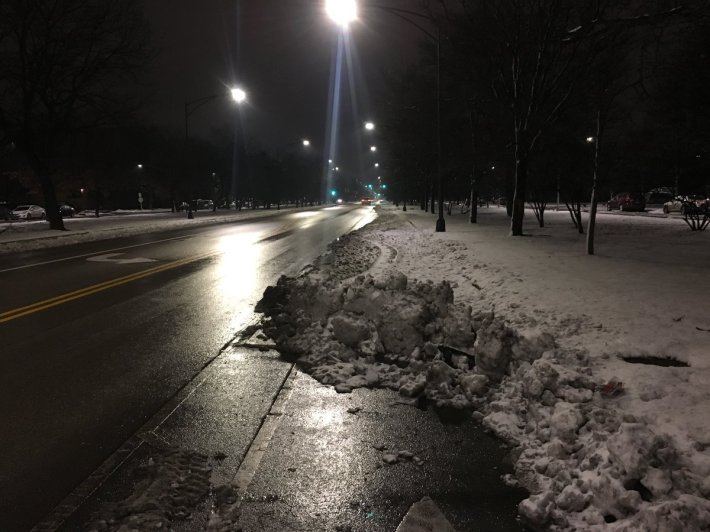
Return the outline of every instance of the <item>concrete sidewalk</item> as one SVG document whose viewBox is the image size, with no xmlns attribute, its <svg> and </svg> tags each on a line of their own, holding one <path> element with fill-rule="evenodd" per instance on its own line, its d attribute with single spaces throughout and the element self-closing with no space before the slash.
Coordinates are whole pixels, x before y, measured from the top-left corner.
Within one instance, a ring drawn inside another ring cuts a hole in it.
<svg viewBox="0 0 710 532">
<path fill-rule="evenodd" d="M 54 513 L 34 530 L 117 530 L 122 523 L 132 529 L 282 531 L 291 530 L 410 531 L 442 528 L 423 528 L 415 512 L 399 527 L 412 505 L 429 495 L 455 530 L 525 530 L 516 520 L 516 505 L 525 495 L 523 490 L 506 487 L 500 476 L 512 470 L 504 464 L 506 451 L 469 418 L 457 425 L 443 424 L 435 412 L 405 404 L 398 394 L 384 390 L 357 390 L 351 394 L 336 394 L 332 387 L 320 385 L 274 351 L 253 346 L 251 342 L 234 341 L 135 436 L 56 509 Z"/>
</svg>

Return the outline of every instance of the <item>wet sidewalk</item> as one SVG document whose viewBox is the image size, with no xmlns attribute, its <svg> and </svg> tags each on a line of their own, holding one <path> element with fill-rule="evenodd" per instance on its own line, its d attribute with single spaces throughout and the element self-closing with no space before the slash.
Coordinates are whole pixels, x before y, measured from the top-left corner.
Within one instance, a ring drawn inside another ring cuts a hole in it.
<svg viewBox="0 0 710 532">
<path fill-rule="evenodd" d="M 127 530 L 169 529 L 178 531 L 217 530 L 269 531 L 387 531 L 444 530 L 442 522 L 458 531 L 504 531 L 525 530 L 516 520 L 516 508 L 525 491 L 506 486 L 500 476 L 511 472 L 502 443 L 484 432 L 470 417 L 457 425 L 443 423 L 435 412 L 407 404 L 398 394 L 385 390 L 359 389 L 350 394 L 338 394 L 329 386 L 321 385 L 274 351 L 233 345 L 225 349 L 202 373 L 66 500 L 36 530 L 116 530 L 123 524 Z M 439 526 L 434 513 L 423 522 L 420 514 L 429 514 L 439 507 Z M 436 507 L 426 501 L 410 511 L 410 507 L 428 496 Z"/>
</svg>

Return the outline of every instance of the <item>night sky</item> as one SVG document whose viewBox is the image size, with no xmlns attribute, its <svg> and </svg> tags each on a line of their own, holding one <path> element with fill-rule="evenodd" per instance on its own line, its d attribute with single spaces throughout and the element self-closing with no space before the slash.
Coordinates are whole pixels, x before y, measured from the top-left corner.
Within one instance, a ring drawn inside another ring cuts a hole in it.
<svg viewBox="0 0 710 532">
<path fill-rule="evenodd" d="M 152 28 L 153 41 L 158 53 L 150 66 L 146 81 L 151 96 L 144 108 L 146 122 L 168 127 L 182 134 L 184 130 L 184 102 L 224 91 L 236 81 L 248 92 L 248 104 L 243 107 L 242 115 L 247 138 L 271 148 L 295 147 L 303 137 L 311 139 L 317 151 L 323 148 L 326 127 L 331 60 L 336 48 L 338 28 L 325 16 L 323 0 L 170 0 L 143 0 L 146 16 Z M 360 18 L 349 30 L 354 69 L 352 79 L 345 79 L 340 126 L 339 159 L 354 165 L 363 147 L 369 146 L 369 139 L 361 134 L 362 124 L 367 119 L 378 120 L 371 114 L 378 98 L 383 97 L 383 75 L 389 70 L 398 70 L 413 58 L 419 36 L 404 22 L 391 15 L 361 6 Z M 210 102 L 193 114 L 189 120 L 190 136 L 209 138 L 217 130 L 229 128 L 234 104 L 227 98 Z M 394 6 L 407 5 L 399 0 L 379 3 Z"/>
</svg>

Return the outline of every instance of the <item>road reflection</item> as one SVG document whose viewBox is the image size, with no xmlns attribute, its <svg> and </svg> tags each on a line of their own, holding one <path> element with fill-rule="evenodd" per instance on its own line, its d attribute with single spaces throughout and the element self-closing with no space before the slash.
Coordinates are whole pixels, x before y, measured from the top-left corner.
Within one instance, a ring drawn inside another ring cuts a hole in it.
<svg viewBox="0 0 710 532">
<path fill-rule="evenodd" d="M 219 255 L 215 274 L 217 278 L 215 297 L 219 298 L 220 306 L 226 309 L 233 309 L 229 327 L 235 332 L 243 327 L 252 309 L 246 302 L 251 302 L 263 288 L 259 273 L 264 259 L 264 248 L 256 243 L 260 235 L 256 232 L 228 234 L 221 237 L 218 242 Z"/>
</svg>

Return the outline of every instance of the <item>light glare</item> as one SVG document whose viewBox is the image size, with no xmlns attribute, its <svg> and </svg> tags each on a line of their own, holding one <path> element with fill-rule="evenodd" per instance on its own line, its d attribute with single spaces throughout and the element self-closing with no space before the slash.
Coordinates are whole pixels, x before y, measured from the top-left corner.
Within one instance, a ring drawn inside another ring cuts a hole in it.
<svg viewBox="0 0 710 532">
<path fill-rule="evenodd" d="M 326 0 L 325 6 L 326 12 L 331 19 L 339 25 L 345 28 L 353 21 L 357 19 L 357 6 L 355 0 Z"/>
<path fill-rule="evenodd" d="M 246 94 L 244 90 L 240 88 L 236 87 L 231 89 L 231 95 L 233 100 L 237 103 L 241 103 L 246 100 Z"/>
</svg>

